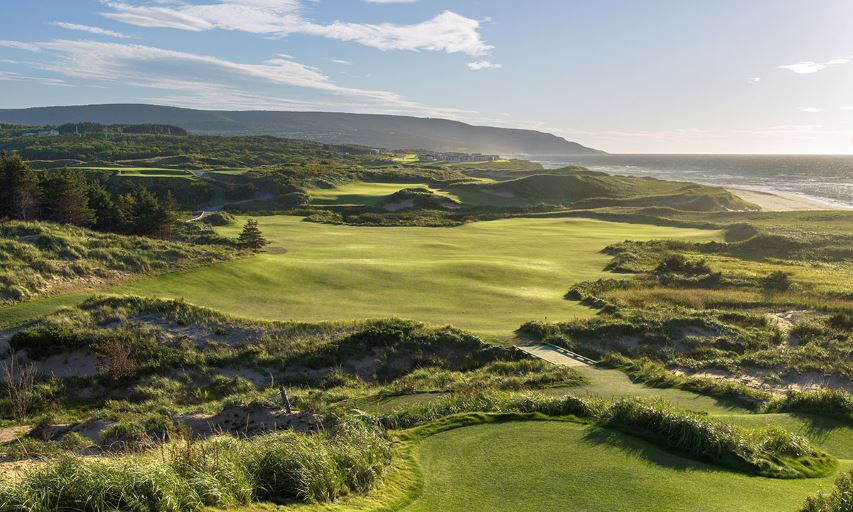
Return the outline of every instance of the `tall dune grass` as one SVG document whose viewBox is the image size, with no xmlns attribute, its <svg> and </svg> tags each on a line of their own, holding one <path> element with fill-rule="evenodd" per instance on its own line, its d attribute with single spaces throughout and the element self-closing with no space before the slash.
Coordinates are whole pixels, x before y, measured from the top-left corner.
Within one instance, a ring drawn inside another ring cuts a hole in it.
<svg viewBox="0 0 853 512">
<path fill-rule="evenodd" d="M 330 501 L 347 494 L 367 491 L 380 480 L 391 459 L 392 449 L 390 441 L 381 430 L 359 421 L 348 421 L 339 425 L 333 433 L 305 434 L 287 431 L 246 439 L 221 436 L 197 443 L 190 440 L 179 440 L 163 446 L 161 450 L 139 455 L 100 459 L 93 459 L 67 456 L 28 472 L 18 484 L 0 484 L 0 511 L 81 511 L 85 512 L 128 511 L 197 511 L 206 506 L 235 507 L 259 500 L 318 502 Z"/>
</svg>

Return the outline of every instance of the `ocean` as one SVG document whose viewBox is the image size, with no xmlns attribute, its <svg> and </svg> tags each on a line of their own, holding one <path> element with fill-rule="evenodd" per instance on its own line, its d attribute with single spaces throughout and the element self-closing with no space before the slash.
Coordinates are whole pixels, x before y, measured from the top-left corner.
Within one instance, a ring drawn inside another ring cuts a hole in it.
<svg viewBox="0 0 853 512">
<path fill-rule="evenodd" d="M 780 192 L 797 195 L 829 204 L 853 208 L 853 156 L 723 155 L 637 155 L 616 154 L 608 155 L 549 157 L 534 158 L 549 169 L 570 165 L 580 165 L 590 169 L 618 175 L 647 176 L 663 179 L 742 188 L 770 192 Z"/>
</svg>

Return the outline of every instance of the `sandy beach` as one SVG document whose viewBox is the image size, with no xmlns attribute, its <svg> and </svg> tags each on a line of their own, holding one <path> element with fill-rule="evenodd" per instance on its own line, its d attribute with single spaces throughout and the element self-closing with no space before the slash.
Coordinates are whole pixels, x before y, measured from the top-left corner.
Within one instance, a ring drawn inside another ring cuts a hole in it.
<svg viewBox="0 0 853 512">
<path fill-rule="evenodd" d="M 736 188 L 726 187 L 727 190 L 740 198 L 760 206 L 763 211 L 798 211 L 821 210 L 845 210 L 840 206 L 834 205 L 792 194 L 788 194 L 780 192 L 768 192 Z"/>
</svg>

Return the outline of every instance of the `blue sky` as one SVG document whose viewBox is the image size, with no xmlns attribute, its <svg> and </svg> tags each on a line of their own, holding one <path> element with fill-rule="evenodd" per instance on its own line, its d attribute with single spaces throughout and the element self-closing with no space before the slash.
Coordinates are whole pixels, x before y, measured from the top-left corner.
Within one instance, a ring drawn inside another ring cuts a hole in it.
<svg viewBox="0 0 853 512">
<path fill-rule="evenodd" d="M 211 109 L 319 110 L 382 113 L 451 118 L 473 123 L 539 129 L 612 152 L 677 153 L 853 153 L 853 2 L 846 0 L 598 0 L 594 1 L 530 0 L 523 2 L 504 0 L 18 0 L 4 2 L 0 50 L 0 108 L 92 103 L 141 102 Z"/>
</svg>

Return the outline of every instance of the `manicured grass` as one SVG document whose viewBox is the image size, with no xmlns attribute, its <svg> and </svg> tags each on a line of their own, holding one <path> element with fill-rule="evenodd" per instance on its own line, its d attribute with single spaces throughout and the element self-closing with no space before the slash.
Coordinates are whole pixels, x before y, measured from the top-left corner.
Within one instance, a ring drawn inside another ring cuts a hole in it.
<svg viewBox="0 0 853 512">
<path fill-rule="evenodd" d="M 733 403 L 694 393 L 673 388 L 656 388 L 632 382 L 628 376 L 620 371 L 603 368 L 583 367 L 578 367 L 574 369 L 589 380 L 587 384 L 571 388 L 553 388 L 544 392 L 549 393 L 559 393 L 586 394 L 609 399 L 623 397 L 660 398 L 665 400 L 677 407 L 694 411 L 703 411 L 720 414 L 746 413 L 747 411 Z"/>
<path fill-rule="evenodd" d="M 430 188 L 427 183 L 398 183 L 376 182 L 353 182 L 339 185 L 333 188 L 313 188 L 308 190 L 312 204 L 320 206 L 374 206 L 380 203 L 382 199 L 400 190 L 408 188 Z M 432 189 L 434 193 L 455 199 L 459 199 L 455 196 L 437 189 Z"/>
<path fill-rule="evenodd" d="M 562 295 L 573 283 L 606 276 L 602 269 L 610 258 L 598 252 L 612 241 L 674 237 L 696 239 L 717 239 L 721 233 L 713 231 L 612 223 L 585 219 L 513 219 L 473 223 L 451 228 L 385 227 L 362 227 L 310 223 L 291 216 L 259 217 L 260 228 L 272 244 L 266 253 L 250 258 L 142 280 L 108 291 L 150 296 L 183 297 L 189 302 L 252 318 L 313 321 L 375 318 L 398 316 L 466 329 L 487 337 L 506 338 L 525 321 L 546 318 L 554 320 L 593 315 L 593 311 L 575 302 L 565 300 Z M 220 228 L 220 232 L 234 237 L 245 219 L 238 219 L 237 225 Z"/>
<path fill-rule="evenodd" d="M 425 480 L 422 495 L 405 511 L 466 511 L 471 509 L 498 511 L 642 511 L 776 511 L 796 510 L 808 494 L 831 487 L 834 476 L 818 479 L 783 480 L 754 477 L 719 469 L 685 458 L 627 434 L 570 423 L 552 422 L 515 422 L 474 426 L 448 431 L 425 439 L 416 452 Z M 842 462 L 842 471 L 851 464 Z"/>
<path fill-rule="evenodd" d="M 193 176 L 189 171 L 180 169 L 155 168 L 137 167 L 76 167 L 80 170 L 115 171 L 124 177 L 169 178 L 192 178 Z"/>
<path fill-rule="evenodd" d="M 252 169 L 248 167 L 242 167 L 240 168 L 221 168 L 215 169 L 208 171 L 208 173 L 221 175 L 225 175 L 236 176 L 244 174 Z"/>
<path fill-rule="evenodd" d="M 32 320 L 49 314 L 64 306 L 74 306 L 84 301 L 90 295 L 84 292 L 74 293 L 59 295 L 43 299 L 23 302 L 0 308 L 0 328 L 4 328 L 22 325 Z"/>
<path fill-rule="evenodd" d="M 742 418 L 750 412 L 732 403 L 687 391 L 671 388 L 655 388 L 632 382 L 622 371 L 611 369 L 587 367 L 572 368 L 587 379 L 587 383 L 574 386 L 560 386 L 544 388 L 536 392 L 549 396 L 562 396 L 568 394 L 580 396 L 591 396 L 608 399 L 627 397 L 635 397 L 651 399 L 658 398 L 665 400 L 679 408 L 695 411 L 705 411 L 711 414 L 736 418 L 735 422 L 748 425 L 750 420 Z M 372 398 L 356 401 L 352 406 L 375 413 L 387 413 L 417 404 L 439 400 L 446 396 L 444 393 L 417 393 L 390 397 Z M 800 431 L 803 424 L 795 422 L 790 424 L 792 431 Z M 847 458 L 846 451 L 842 454 L 832 453 L 839 457 Z M 787 418 L 791 415 L 767 415 L 770 416 L 782 416 Z M 852 442 L 853 440 L 853 429 L 850 429 Z"/>
<path fill-rule="evenodd" d="M 413 163 L 419 161 L 419 156 L 414 153 L 408 153 L 402 156 L 396 156 L 391 158 L 392 161 L 400 163 Z"/>
</svg>

